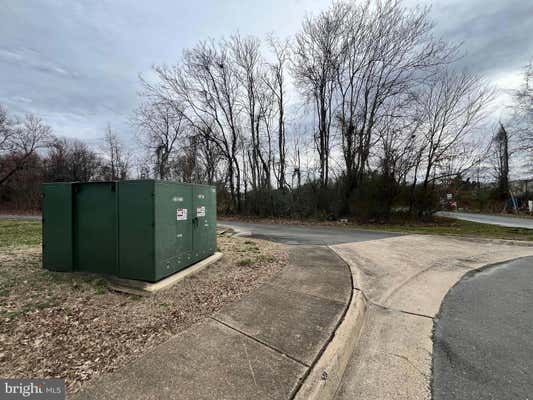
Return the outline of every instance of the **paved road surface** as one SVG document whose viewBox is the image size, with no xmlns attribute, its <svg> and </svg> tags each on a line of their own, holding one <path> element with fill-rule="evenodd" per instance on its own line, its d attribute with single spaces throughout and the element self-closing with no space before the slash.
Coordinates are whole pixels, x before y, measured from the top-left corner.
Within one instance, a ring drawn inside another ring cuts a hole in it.
<svg viewBox="0 0 533 400">
<path fill-rule="evenodd" d="M 487 268 L 480 272 L 471 273 L 450 290 L 443 303 L 438 320 L 435 324 L 433 356 L 433 400 L 499 399 L 533 399 L 533 257 L 528 257 Z"/>
<path fill-rule="evenodd" d="M 236 230 L 243 232 L 250 233 L 252 237 L 260 238 L 282 243 L 300 245 L 304 244 L 309 245 L 326 245 L 373 240 L 381 239 L 401 235 L 396 233 L 383 232 L 366 230 L 355 230 L 347 228 L 337 227 L 319 227 L 299 226 L 276 224 L 261 224 L 224 221 L 218 221 L 220 225 L 230 226 Z"/>
<path fill-rule="evenodd" d="M 514 217 L 510 217 L 491 215 L 472 213 L 450 212 L 438 212 L 437 215 L 440 216 L 487 224 L 503 226 L 509 227 L 522 228 L 533 229 L 533 219 Z"/>
</svg>

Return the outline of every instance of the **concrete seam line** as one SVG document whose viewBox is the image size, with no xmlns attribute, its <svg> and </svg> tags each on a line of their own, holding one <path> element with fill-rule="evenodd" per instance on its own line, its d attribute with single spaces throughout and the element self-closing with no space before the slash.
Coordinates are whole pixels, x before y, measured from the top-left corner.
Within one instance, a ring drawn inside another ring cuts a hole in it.
<svg viewBox="0 0 533 400">
<path fill-rule="evenodd" d="M 333 399 L 339 387 L 346 368 L 353 352 L 358 343 L 365 317 L 366 306 L 366 302 L 360 291 L 354 289 L 354 293 L 348 309 L 343 320 L 336 330 L 332 339 L 327 346 L 320 357 L 315 363 L 307 377 L 294 397 L 295 400 L 328 400 Z"/>
<path fill-rule="evenodd" d="M 429 315 L 417 313 L 390 307 L 388 307 L 382 304 L 375 302 L 367 300 L 369 304 L 387 311 L 395 312 L 414 316 L 426 318 L 430 319 L 434 319 L 435 318 Z"/>
<path fill-rule="evenodd" d="M 308 368 L 311 366 L 302 361 L 297 359 L 290 355 L 271 345 L 266 342 L 256 338 L 249 334 L 241 330 L 236 328 L 229 324 L 221 320 L 220 320 L 213 316 L 209 316 L 208 318 L 246 337 L 258 343 L 283 356 Z"/>
<path fill-rule="evenodd" d="M 295 294 L 302 296 L 308 296 L 315 299 L 322 301 L 324 301 L 333 302 L 341 305 L 345 307 L 346 303 L 330 298 L 314 294 L 306 293 L 301 291 L 289 289 L 285 287 L 279 285 L 270 281 L 271 282 L 266 282 L 261 286 L 269 286 L 276 289 L 280 289 L 290 293 Z"/>
</svg>

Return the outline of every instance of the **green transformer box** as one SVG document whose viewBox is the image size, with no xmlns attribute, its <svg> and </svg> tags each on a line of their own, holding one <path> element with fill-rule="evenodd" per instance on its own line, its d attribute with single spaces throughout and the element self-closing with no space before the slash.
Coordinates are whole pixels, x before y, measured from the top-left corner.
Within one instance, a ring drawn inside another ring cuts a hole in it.
<svg viewBox="0 0 533 400">
<path fill-rule="evenodd" d="M 55 271 L 78 271 L 109 274 L 122 278 L 154 282 L 183 269 L 213 254 L 216 250 L 216 189 L 211 186 L 152 180 L 132 180 L 124 181 L 77 183 L 47 183 L 43 185 L 43 268 Z"/>
</svg>

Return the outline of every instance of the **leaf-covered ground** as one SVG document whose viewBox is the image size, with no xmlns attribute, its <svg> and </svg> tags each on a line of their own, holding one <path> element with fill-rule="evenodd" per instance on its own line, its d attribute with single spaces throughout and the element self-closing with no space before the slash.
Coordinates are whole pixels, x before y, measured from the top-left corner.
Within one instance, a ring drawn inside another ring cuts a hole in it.
<svg viewBox="0 0 533 400">
<path fill-rule="evenodd" d="M 224 304 L 235 301 L 267 280 L 287 263 L 286 248 L 282 245 L 243 238 L 223 236 L 218 238 L 218 247 L 225 255 L 220 261 L 169 289 L 151 296 L 141 297 L 110 291 L 105 280 L 98 276 L 49 272 L 42 269 L 40 246 L 34 246 L 36 239 L 29 233 L 30 237 L 10 239 L 10 245 L 0 245 L 0 376 L 17 378 L 28 377 L 66 377 L 68 392 L 76 392 L 84 382 L 104 372 L 112 371 L 126 364 L 136 357 L 220 309 Z M 35 226 L 10 227 L 17 234 Z"/>
</svg>

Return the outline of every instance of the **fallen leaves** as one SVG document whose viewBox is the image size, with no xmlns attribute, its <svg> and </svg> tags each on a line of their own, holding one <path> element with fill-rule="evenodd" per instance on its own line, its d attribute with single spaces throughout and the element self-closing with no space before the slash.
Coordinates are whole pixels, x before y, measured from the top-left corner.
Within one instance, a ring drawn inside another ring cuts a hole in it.
<svg viewBox="0 0 533 400">
<path fill-rule="evenodd" d="M 151 296 L 139 297 L 106 290 L 105 282 L 99 276 L 48 272 L 41 269 L 41 253 L 39 247 L 0 249 L 0 377 L 65 377 L 69 393 L 78 391 L 83 383 L 103 373 L 116 370 L 141 354 L 217 311 L 226 304 L 238 299 L 267 280 L 287 263 L 287 253 L 283 245 L 256 240 L 224 236 L 219 238 L 218 245 L 224 256 L 219 262 L 179 283 L 174 287 Z"/>
</svg>

